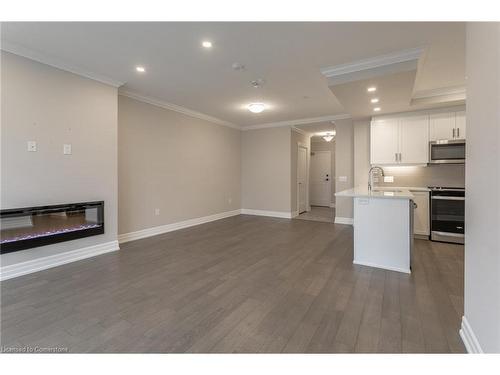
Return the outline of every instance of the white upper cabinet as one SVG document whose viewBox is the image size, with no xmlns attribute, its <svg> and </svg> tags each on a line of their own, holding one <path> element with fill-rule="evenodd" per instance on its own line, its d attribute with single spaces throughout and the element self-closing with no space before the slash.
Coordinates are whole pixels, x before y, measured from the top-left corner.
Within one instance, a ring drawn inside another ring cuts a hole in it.
<svg viewBox="0 0 500 375">
<path fill-rule="evenodd" d="M 370 139 L 371 149 L 371 164 L 376 165 L 417 164 L 428 164 L 429 132 L 429 119 L 428 115 L 420 115 L 406 117 L 383 119 L 374 119 L 371 124 L 371 135 Z"/>
<path fill-rule="evenodd" d="M 456 134 L 455 134 L 457 139 L 465 139 L 466 137 L 466 115 L 465 111 L 459 111 L 461 112 L 456 112 Z"/>
<path fill-rule="evenodd" d="M 388 119 L 386 120 L 374 120 L 371 124 L 370 148 L 371 158 L 371 164 L 396 164 L 399 156 L 399 119 Z"/>
<path fill-rule="evenodd" d="M 448 139 L 453 139 L 455 134 L 455 112 L 447 112 L 445 113 L 436 113 L 430 115 L 430 137 L 432 141 Z"/>
<path fill-rule="evenodd" d="M 399 162 L 403 164 L 427 164 L 429 155 L 429 115 L 424 115 L 420 116 L 405 117 L 401 118 L 399 123 L 400 127 L 400 139 Z"/>
<path fill-rule="evenodd" d="M 465 139 L 466 129 L 465 130 L 466 120 L 465 111 L 459 111 L 457 112 L 436 113 L 430 114 L 430 140 L 433 141 L 442 140 Z"/>
</svg>

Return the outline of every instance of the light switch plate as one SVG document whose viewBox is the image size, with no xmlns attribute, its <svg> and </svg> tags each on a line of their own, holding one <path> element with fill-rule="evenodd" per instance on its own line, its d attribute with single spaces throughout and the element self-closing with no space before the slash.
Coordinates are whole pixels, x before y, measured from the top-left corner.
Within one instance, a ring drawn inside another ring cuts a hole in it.
<svg viewBox="0 0 500 375">
<path fill-rule="evenodd" d="M 160 209 L 159 208 L 155 208 L 154 212 L 155 216 L 159 216 L 160 214 Z"/>
<path fill-rule="evenodd" d="M 72 153 L 72 145 L 70 144 L 64 144 L 63 147 L 63 154 L 66 155 L 71 155 Z"/>
<path fill-rule="evenodd" d="M 36 141 L 28 141 L 27 144 L 27 151 L 30 152 L 36 152 L 37 150 L 37 145 Z"/>
<path fill-rule="evenodd" d="M 394 181 L 394 176 L 384 176 L 384 182 L 389 183 L 393 183 Z"/>
</svg>

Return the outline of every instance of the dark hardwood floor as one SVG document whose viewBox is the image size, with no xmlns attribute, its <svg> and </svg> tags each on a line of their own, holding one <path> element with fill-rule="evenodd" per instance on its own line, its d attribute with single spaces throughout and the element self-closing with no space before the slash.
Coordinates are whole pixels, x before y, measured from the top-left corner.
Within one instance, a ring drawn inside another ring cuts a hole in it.
<svg viewBox="0 0 500 375">
<path fill-rule="evenodd" d="M 463 309 L 463 246 L 417 240 L 412 260 L 412 275 L 353 265 L 352 227 L 319 222 L 267 218 L 241 215 L 183 230 L 124 244 L 119 251 L 2 282 L 1 289 L 1 346 L 62 347 L 71 352 L 267 352 L 325 353 L 346 352 L 465 352 L 458 334 Z"/>
</svg>

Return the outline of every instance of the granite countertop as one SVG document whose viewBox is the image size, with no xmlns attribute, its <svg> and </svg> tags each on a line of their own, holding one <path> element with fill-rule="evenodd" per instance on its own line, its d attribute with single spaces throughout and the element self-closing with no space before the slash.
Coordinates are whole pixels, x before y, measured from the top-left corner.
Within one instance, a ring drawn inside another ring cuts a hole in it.
<svg viewBox="0 0 500 375">
<path fill-rule="evenodd" d="M 372 198 L 395 199 L 413 199 L 414 195 L 409 191 L 412 188 L 404 188 L 382 187 L 377 187 L 370 191 L 368 189 L 366 186 L 359 186 L 354 188 L 341 191 L 335 194 L 336 197 L 353 197 Z"/>
</svg>

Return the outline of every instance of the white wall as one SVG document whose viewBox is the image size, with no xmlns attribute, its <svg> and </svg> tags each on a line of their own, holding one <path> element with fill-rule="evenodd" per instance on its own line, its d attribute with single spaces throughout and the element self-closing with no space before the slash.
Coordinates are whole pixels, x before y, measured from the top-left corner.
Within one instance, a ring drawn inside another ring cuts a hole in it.
<svg viewBox="0 0 500 375">
<path fill-rule="evenodd" d="M 354 136 L 353 125 L 352 120 L 335 121 L 336 134 L 335 149 L 335 166 L 336 192 L 352 188 L 354 185 L 354 144 L 353 140 Z M 353 218 L 353 199 L 345 197 L 337 197 L 336 204 L 335 216 L 342 218 Z M 347 181 L 340 181 L 341 176 L 347 177 Z"/>
<path fill-rule="evenodd" d="M 241 207 L 241 136 L 239 130 L 215 124 L 120 95 L 118 100 L 119 166 L 119 234 L 127 233 L 195 218 L 236 210 Z M 160 215 L 155 215 L 155 208 L 160 208 Z"/>
<path fill-rule="evenodd" d="M 115 240 L 117 236 L 117 89 L 70 73 L 11 54 L 1 52 L 1 106 L 1 209 L 100 200 L 105 200 L 105 234 L 67 242 L 1 255 L 2 266 L 9 265 Z M 27 152 L 27 141 L 37 141 L 38 152 Z M 72 143 L 73 155 L 63 155 L 63 143 Z"/>
<path fill-rule="evenodd" d="M 247 209 L 282 212 L 280 213 L 291 214 L 291 130 L 288 126 L 255 130 L 241 131 L 242 141 L 242 208 Z"/>
<path fill-rule="evenodd" d="M 291 183 L 290 187 L 291 191 L 291 209 L 294 214 L 298 213 L 297 197 L 298 191 L 297 175 L 298 169 L 298 144 L 305 146 L 307 149 L 308 154 L 307 158 L 308 166 L 307 168 L 309 172 L 309 166 L 311 147 L 310 137 L 304 133 L 300 133 L 293 129 L 292 128 L 291 135 L 291 150 L 290 148 L 291 155 Z"/>
<path fill-rule="evenodd" d="M 467 23 L 466 61 L 467 69 L 467 146 L 466 191 L 465 274 L 465 318 L 484 352 L 500 352 L 500 134 L 500 23 Z"/>
</svg>

